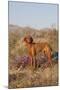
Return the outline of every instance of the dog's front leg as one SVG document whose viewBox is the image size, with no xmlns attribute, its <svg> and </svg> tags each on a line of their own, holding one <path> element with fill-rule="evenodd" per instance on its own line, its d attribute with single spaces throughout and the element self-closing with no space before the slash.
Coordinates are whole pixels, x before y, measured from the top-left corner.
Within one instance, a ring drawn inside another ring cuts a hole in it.
<svg viewBox="0 0 60 90">
<path fill-rule="evenodd" d="M 33 60 L 33 69 L 37 68 L 36 67 L 36 59 L 34 55 Z"/>
<path fill-rule="evenodd" d="M 32 66 L 32 61 L 33 59 L 31 55 L 30 58 L 30 66 L 32 70 L 33 64 Z"/>
</svg>

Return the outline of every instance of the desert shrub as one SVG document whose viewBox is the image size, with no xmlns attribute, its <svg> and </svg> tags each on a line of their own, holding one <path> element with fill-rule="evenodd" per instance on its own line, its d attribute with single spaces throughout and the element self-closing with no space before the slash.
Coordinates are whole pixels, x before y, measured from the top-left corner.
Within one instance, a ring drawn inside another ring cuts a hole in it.
<svg viewBox="0 0 60 90">
<path fill-rule="evenodd" d="M 12 74 L 9 74 L 9 82 L 17 80 L 16 79 L 16 75 L 14 74 L 10 75 Z"/>
<path fill-rule="evenodd" d="M 42 66 L 41 65 L 46 63 L 48 60 L 46 56 L 45 57 L 44 53 L 41 53 L 41 52 L 37 54 L 36 57 L 36 64 L 38 64 L 38 66 Z"/>
<path fill-rule="evenodd" d="M 30 58 L 27 56 L 19 56 L 15 57 L 15 63 L 17 64 L 17 68 L 18 67 L 22 66 L 23 68 L 27 66 L 30 62 Z"/>
</svg>

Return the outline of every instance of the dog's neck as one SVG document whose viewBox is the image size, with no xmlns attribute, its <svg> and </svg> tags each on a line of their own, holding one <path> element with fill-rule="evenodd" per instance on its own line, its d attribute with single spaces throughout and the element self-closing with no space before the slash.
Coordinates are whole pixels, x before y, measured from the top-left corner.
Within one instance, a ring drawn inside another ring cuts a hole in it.
<svg viewBox="0 0 60 90">
<path fill-rule="evenodd" d="M 32 47 L 32 43 L 30 44 L 31 43 L 27 43 L 28 48 L 31 48 Z"/>
</svg>

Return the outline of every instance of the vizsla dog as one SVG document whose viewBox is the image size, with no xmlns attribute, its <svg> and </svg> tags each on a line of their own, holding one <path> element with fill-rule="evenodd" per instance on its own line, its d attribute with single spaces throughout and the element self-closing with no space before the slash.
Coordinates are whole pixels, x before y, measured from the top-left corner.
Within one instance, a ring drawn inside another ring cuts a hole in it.
<svg viewBox="0 0 60 90">
<path fill-rule="evenodd" d="M 46 55 L 48 59 L 47 60 L 50 65 L 52 61 L 51 58 L 51 49 L 48 43 L 44 42 L 40 43 L 37 43 L 33 42 L 33 38 L 31 36 L 27 36 L 25 37 L 24 37 L 23 41 L 25 44 L 29 52 L 29 54 L 31 61 L 31 68 L 32 66 L 35 70 L 36 64 L 36 54 L 39 52 L 45 53 L 43 54 Z"/>
</svg>

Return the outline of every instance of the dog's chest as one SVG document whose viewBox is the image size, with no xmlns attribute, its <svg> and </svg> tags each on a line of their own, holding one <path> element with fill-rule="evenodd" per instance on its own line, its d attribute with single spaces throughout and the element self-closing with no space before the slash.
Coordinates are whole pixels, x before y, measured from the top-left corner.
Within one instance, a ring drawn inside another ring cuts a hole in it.
<svg viewBox="0 0 60 90">
<path fill-rule="evenodd" d="M 32 45 L 28 48 L 29 52 L 29 53 L 31 56 L 35 56 L 36 55 L 36 51 L 34 46 Z"/>
</svg>

